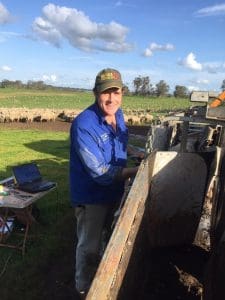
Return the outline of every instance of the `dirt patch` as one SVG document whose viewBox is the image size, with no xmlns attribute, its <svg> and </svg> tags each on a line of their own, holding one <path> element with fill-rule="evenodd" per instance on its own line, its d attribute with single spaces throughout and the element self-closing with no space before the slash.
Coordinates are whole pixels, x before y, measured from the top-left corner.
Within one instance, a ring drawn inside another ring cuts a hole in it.
<svg viewBox="0 0 225 300">
<path fill-rule="evenodd" d="M 0 129 L 12 129 L 31 130 L 37 130 L 54 131 L 58 131 L 69 132 L 69 131 L 71 124 L 72 123 L 60 121 L 56 121 L 54 122 L 25 122 L 27 123 L 20 122 L 4 123 L 0 123 Z"/>
<path fill-rule="evenodd" d="M 34 129 L 35 130 L 56 131 L 69 132 L 72 123 L 61 121 L 56 120 L 55 122 L 29 122 L 25 123 L 21 122 L 3 123 L 0 123 L 0 130 L 3 129 L 13 129 L 30 130 Z M 148 132 L 149 128 L 149 126 L 128 126 L 129 132 L 129 133 L 133 134 L 146 136 Z"/>
</svg>

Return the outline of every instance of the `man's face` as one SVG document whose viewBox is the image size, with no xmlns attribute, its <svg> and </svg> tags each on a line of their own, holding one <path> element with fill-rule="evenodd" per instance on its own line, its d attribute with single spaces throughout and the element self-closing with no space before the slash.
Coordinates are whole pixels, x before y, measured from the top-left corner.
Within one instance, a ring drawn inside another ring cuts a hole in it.
<svg viewBox="0 0 225 300">
<path fill-rule="evenodd" d="M 111 88 L 97 95 L 97 101 L 99 106 L 103 112 L 105 116 L 111 116 L 115 115 L 116 111 L 118 110 L 121 105 L 122 101 L 122 89 L 120 88 Z"/>
</svg>

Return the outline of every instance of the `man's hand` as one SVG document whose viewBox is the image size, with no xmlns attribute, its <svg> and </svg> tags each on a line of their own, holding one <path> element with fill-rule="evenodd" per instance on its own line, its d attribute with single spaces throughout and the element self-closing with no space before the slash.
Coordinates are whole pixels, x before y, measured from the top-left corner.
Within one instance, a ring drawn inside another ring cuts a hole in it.
<svg viewBox="0 0 225 300">
<path fill-rule="evenodd" d="M 114 179 L 116 181 L 125 181 L 126 179 L 131 178 L 135 176 L 138 170 L 138 166 L 134 167 L 130 167 L 122 168 L 117 174 Z"/>
<path fill-rule="evenodd" d="M 135 157 L 141 160 L 144 159 L 145 155 L 145 154 L 144 150 L 138 150 L 141 149 L 131 145 L 128 145 L 127 148 L 127 152 L 128 156 Z"/>
</svg>

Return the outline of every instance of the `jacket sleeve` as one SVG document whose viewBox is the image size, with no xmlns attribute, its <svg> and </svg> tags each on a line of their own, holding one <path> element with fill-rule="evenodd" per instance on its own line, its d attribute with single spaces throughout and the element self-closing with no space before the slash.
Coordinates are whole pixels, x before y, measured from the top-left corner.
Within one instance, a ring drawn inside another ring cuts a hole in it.
<svg viewBox="0 0 225 300">
<path fill-rule="evenodd" d="M 98 140 L 87 130 L 82 128 L 77 127 L 73 132 L 72 145 L 73 149 L 79 157 L 87 173 L 92 177 L 94 181 L 101 185 L 110 185 L 114 180 L 117 174 L 121 172 L 122 167 L 118 166 L 114 166 L 106 162 L 102 150 L 99 146 Z"/>
</svg>

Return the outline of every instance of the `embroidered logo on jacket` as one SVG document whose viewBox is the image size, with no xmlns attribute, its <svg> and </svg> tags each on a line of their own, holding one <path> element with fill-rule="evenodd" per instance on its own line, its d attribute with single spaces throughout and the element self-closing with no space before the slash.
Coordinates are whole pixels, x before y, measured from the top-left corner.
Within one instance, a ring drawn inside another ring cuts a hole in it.
<svg viewBox="0 0 225 300">
<path fill-rule="evenodd" d="M 101 138 L 104 143 L 109 140 L 109 136 L 108 133 L 103 133 L 101 136 Z"/>
</svg>

